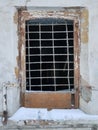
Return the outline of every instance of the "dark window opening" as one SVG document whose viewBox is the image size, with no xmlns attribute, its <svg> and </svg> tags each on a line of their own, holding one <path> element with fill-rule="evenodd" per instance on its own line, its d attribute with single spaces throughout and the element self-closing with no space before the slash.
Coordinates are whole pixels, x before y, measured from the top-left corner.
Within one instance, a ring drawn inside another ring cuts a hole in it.
<svg viewBox="0 0 98 130">
<path fill-rule="evenodd" d="M 33 20 L 30 20 L 26 21 L 26 25 L 25 29 L 26 33 L 25 37 L 26 39 L 26 85 L 26 90 L 33 91 L 60 91 L 67 90 L 71 91 L 74 87 L 74 22 L 73 20 L 57 19 L 37 19 Z"/>
</svg>

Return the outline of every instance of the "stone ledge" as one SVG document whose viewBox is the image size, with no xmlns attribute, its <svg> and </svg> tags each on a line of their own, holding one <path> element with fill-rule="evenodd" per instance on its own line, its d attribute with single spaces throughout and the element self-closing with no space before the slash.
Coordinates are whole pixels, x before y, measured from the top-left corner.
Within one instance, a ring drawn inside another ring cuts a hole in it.
<svg viewBox="0 0 98 130">
<path fill-rule="evenodd" d="M 39 130 L 48 130 L 46 129 L 50 130 L 54 130 L 58 129 L 61 130 L 65 130 L 66 127 L 66 130 L 98 130 L 98 121 L 96 120 L 97 121 L 90 120 L 90 122 L 88 121 L 89 122 L 83 121 L 71 121 L 73 120 L 65 121 L 51 121 L 39 120 L 41 121 L 36 120 L 32 120 L 20 121 L 16 122 L 10 121 L 8 120 L 7 124 L 5 125 L 0 126 L 0 130 L 30 130 L 34 129 Z"/>
<path fill-rule="evenodd" d="M 10 126 L 8 125 L 0 127 L 0 130 L 30 130 L 34 129 L 39 130 L 48 130 L 46 129 L 51 130 L 57 130 L 55 129 L 62 130 L 66 130 L 64 129 L 69 130 L 98 130 L 98 124 L 94 125 L 90 124 L 92 125 L 86 124 L 87 125 L 81 124 L 76 125 L 72 124 L 74 125 L 70 124 L 62 125 L 56 125 L 56 124 L 53 126 L 49 125 L 51 126 L 45 126 L 47 125 L 44 126 L 40 125 L 42 126 L 38 125 L 26 126 L 27 125 L 22 126 L 18 126 L 16 125 Z"/>
<path fill-rule="evenodd" d="M 98 120 L 66 120 L 62 121 L 64 120 L 60 121 L 55 121 L 41 120 L 27 120 L 21 121 L 21 120 L 16 122 L 12 121 L 9 121 L 9 119 L 7 125 L 10 126 L 14 126 L 12 125 L 17 126 L 23 126 L 27 127 L 25 126 L 29 127 L 27 126 L 43 127 L 43 126 L 46 127 L 53 127 L 58 126 L 56 127 L 63 126 L 61 127 L 65 126 L 63 127 L 72 126 L 76 126 L 74 127 L 83 126 L 94 126 L 92 125 L 96 126 L 94 125 L 98 126 Z"/>
<path fill-rule="evenodd" d="M 98 130 L 98 115 L 89 115 L 82 112 L 81 110 L 77 109 L 68 109 L 70 110 L 62 109 L 54 109 L 50 111 L 47 111 L 47 109 L 36 109 L 24 108 L 20 108 L 12 117 L 8 118 L 7 124 L 5 125 L 2 124 L 2 122 L 0 122 L 0 130 L 15 130 L 21 130 L 38 129 L 36 130 L 41 129 L 56 130 L 57 128 L 63 130 L 65 128 L 69 130 L 82 130 L 83 127 L 83 130 Z M 40 112 L 40 119 L 39 116 L 39 110 Z M 29 114 L 29 118 L 28 116 Z M 33 116 L 30 116 L 31 115 Z M 23 116 L 25 117 L 22 117 Z"/>
</svg>

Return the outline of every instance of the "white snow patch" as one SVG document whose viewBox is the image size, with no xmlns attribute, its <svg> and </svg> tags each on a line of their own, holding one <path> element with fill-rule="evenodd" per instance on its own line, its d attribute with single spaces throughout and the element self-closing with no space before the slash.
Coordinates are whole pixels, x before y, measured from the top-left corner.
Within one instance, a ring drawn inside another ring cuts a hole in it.
<svg viewBox="0 0 98 130">
<path fill-rule="evenodd" d="M 82 112 L 81 110 L 77 109 L 53 109 L 50 111 L 46 110 L 48 109 L 38 108 L 27 108 L 21 107 L 13 116 L 8 119 L 11 120 L 15 121 L 26 120 L 98 120 L 98 115 L 89 115 Z"/>
</svg>

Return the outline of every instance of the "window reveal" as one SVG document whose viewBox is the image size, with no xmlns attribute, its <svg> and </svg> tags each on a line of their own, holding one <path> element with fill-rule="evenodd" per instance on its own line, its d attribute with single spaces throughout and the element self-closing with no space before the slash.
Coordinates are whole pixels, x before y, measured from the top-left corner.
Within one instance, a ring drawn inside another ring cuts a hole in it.
<svg viewBox="0 0 98 130">
<path fill-rule="evenodd" d="M 73 20 L 57 19 L 37 19 L 33 20 L 30 20 L 26 21 L 26 37 L 25 35 L 26 39 L 26 90 L 33 91 L 56 91 L 67 90 L 72 91 L 70 90 L 74 89 L 74 22 Z"/>
</svg>

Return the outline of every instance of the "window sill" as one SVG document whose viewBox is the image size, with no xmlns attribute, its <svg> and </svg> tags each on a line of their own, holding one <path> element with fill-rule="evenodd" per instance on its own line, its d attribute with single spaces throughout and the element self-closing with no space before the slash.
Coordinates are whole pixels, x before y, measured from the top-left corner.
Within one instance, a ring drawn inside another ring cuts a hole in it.
<svg viewBox="0 0 98 130">
<path fill-rule="evenodd" d="M 60 125 L 64 126 L 65 125 L 77 125 L 81 124 L 86 125 L 91 125 L 98 124 L 98 115 L 90 115 L 86 114 L 79 109 L 53 109 L 49 111 L 46 109 L 36 108 L 30 109 L 32 108 L 27 108 L 21 107 L 13 116 L 8 119 L 9 124 L 10 123 L 12 122 L 18 125 L 43 125 L 52 126 L 56 125 L 54 126 Z"/>
</svg>

